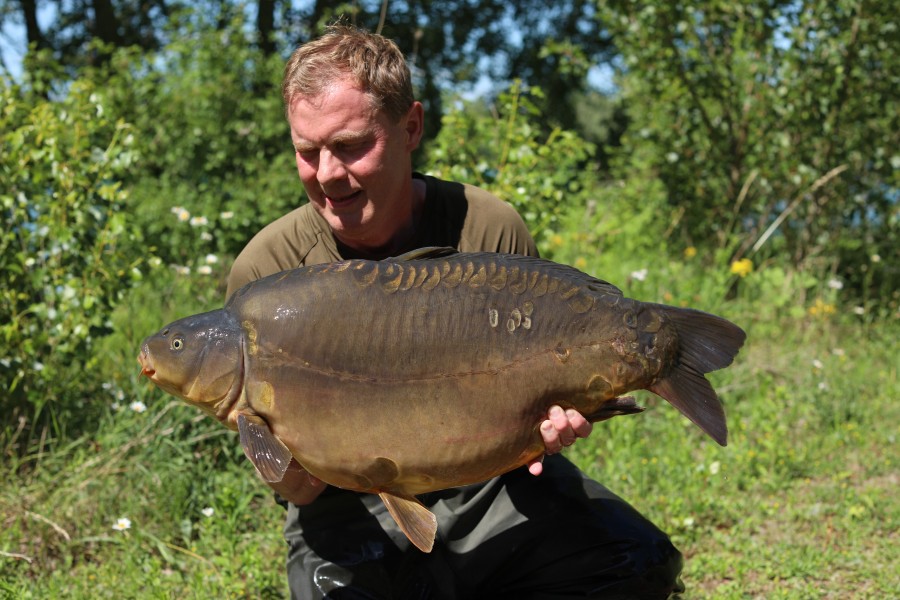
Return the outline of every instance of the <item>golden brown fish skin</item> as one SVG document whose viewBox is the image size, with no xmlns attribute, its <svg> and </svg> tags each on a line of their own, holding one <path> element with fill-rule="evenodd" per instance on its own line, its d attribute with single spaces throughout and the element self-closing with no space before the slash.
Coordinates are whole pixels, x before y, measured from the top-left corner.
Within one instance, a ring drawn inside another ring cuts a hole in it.
<svg viewBox="0 0 900 600">
<path fill-rule="evenodd" d="M 623 297 L 617 288 L 563 265 L 491 254 L 468 254 L 439 259 L 404 262 L 347 261 L 292 271 L 256 282 L 238 292 L 226 308 L 241 322 L 251 343 L 246 343 L 247 402 L 310 473 L 334 485 L 360 491 L 414 494 L 481 481 L 521 465 L 544 452 L 537 426 L 552 403 L 590 414 L 625 392 L 650 386 L 674 357 L 677 336 L 661 310 Z"/>
<path fill-rule="evenodd" d="M 177 320 L 156 333 L 143 340 L 138 358 L 143 372 L 155 385 L 212 415 L 232 429 L 237 426 L 226 421 L 242 391 L 243 381 L 243 349 L 245 333 L 228 312 L 220 309 Z"/>
<path fill-rule="evenodd" d="M 207 411 L 239 432 L 242 448 L 266 482 L 280 482 L 293 457 L 312 474 L 332 485 L 378 494 L 411 541 L 426 553 L 433 547 L 437 518 L 413 496 L 421 493 L 480 481 L 511 470 L 545 451 L 537 426 L 552 404 L 575 408 L 593 421 L 641 411 L 632 400 L 618 396 L 643 387 L 665 398 L 721 445 L 726 444 L 727 428 L 722 406 L 704 374 L 730 365 L 746 337 L 742 330 L 725 319 L 697 311 L 627 300 L 616 287 L 566 266 L 528 257 L 492 254 L 460 254 L 451 249 L 430 248 L 381 262 L 351 261 L 298 269 L 259 280 L 238 291 L 223 309 L 177 321 L 143 343 L 139 358 L 143 372 L 162 388 Z"/>
</svg>

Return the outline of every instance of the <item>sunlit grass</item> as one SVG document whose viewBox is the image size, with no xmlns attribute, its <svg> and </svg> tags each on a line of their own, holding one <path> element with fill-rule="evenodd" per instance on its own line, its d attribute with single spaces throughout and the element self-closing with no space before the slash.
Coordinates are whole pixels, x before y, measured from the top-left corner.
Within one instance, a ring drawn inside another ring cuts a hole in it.
<svg viewBox="0 0 900 600">
<path fill-rule="evenodd" d="M 730 433 L 728 446 L 722 449 L 664 401 L 648 393 L 639 396 L 647 412 L 598 424 L 592 436 L 569 449 L 573 460 L 669 533 L 686 558 L 684 577 L 691 598 L 890 597 L 900 586 L 895 566 L 900 560 L 897 439 L 900 414 L 897 360 L 900 329 L 895 321 L 868 321 L 853 313 L 810 311 L 816 291 L 799 310 L 791 310 L 787 282 L 767 304 L 752 281 L 765 275 L 765 266 L 746 273 L 737 296 L 727 300 L 721 290 L 734 275 L 725 263 L 715 287 L 692 265 L 693 254 L 680 263 L 657 265 L 624 262 L 616 267 L 583 258 L 580 267 L 615 283 L 639 299 L 696 305 L 731 318 L 748 330 L 748 342 L 733 366 L 710 376 L 725 404 Z M 95 367 L 109 374 L 104 396 L 90 399 L 103 407 L 98 420 L 73 439 L 46 437 L 33 440 L 26 453 L 4 450 L 0 511 L 0 596 L 28 598 L 219 597 L 285 597 L 283 513 L 242 455 L 234 434 L 191 408 L 169 398 L 139 379 L 135 357 L 139 340 L 165 321 L 221 303 L 221 289 L 192 287 L 189 279 L 168 270 L 137 288 L 115 318 L 116 333 L 105 341 Z M 3 440 L 14 443 L 14 425 Z"/>
</svg>

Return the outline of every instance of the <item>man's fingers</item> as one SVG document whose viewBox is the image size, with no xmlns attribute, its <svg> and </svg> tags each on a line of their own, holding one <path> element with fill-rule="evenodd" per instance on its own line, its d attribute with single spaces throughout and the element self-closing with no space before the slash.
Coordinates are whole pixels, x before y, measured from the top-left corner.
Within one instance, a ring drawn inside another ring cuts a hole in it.
<svg viewBox="0 0 900 600">
<path fill-rule="evenodd" d="M 558 452 L 562 449 L 562 444 L 560 440 L 559 433 L 552 421 L 548 419 L 541 424 L 540 430 L 545 446 L 545 450 L 547 454 L 553 454 Z"/>
<path fill-rule="evenodd" d="M 574 432 L 576 438 L 585 438 L 589 436 L 592 431 L 593 424 L 586 419 L 577 411 L 573 409 L 568 409 L 566 414 L 568 421 Z"/>
<path fill-rule="evenodd" d="M 575 441 L 576 435 L 569 418 L 566 412 L 562 410 L 559 406 L 552 406 L 549 412 L 549 419 L 558 433 L 560 444 L 563 446 L 569 446 Z"/>
</svg>

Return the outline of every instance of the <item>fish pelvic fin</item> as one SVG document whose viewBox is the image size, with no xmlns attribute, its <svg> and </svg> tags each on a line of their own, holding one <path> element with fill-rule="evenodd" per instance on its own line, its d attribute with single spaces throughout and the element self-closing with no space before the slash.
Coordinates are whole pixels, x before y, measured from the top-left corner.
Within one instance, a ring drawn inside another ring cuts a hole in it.
<svg viewBox="0 0 900 600">
<path fill-rule="evenodd" d="M 272 483 L 281 481 L 290 463 L 292 456 L 290 451 L 284 443 L 273 434 L 266 423 L 258 416 L 240 414 L 237 419 L 240 441 L 245 454 L 257 469 L 261 477 L 266 481 Z"/>
<path fill-rule="evenodd" d="M 675 327 L 678 340 L 678 356 L 675 367 L 647 388 L 668 401 L 723 447 L 727 444 L 727 424 L 722 404 L 704 374 L 729 366 L 746 339 L 746 333 L 738 326 L 723 318 L 703 312 L 659 305 L 662 310 Z"/>
<path fill-rule="evenodd" d="M 584 415 L 585 419 L 593 423 L 607 420 L 617 416 L 635 414 L 645 411 L 645 408 L 637 404 L 635 398 L 630 396 L 625 396 L 612 399 L 603 404 L 600 408 L 592 413 Z"/>
<path fill-rule="evenodd" d="M 413 544 L 423 552 L 430 553 L 433 547 L 437 529 L 437 521 L 435 515 L 423 505 L 419 500 L 412 496 L 402 496 L 388 492 L 381 492 L 379 495 L 391 515 L 398 524 L 401 530 Z"/>
</svg>

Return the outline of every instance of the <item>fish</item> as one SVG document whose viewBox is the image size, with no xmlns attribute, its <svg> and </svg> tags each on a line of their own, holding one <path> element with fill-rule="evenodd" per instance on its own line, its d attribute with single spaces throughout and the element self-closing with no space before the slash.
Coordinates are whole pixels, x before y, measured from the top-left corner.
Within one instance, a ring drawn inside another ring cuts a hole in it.
<svg viewBox="0 0 900 600">
<path fill-rule="evenodd" d="M 626 393 L 643 388 L 664 398 L 720 445 L 727 444 L 727 424 L 722 404 L 704 374 L 730 365 L 746 339 L 745 331 L 727 319 L 697 310 L 643 302 L 625 297 L 618 288 L 568 265 L 522 255 L 458 252 L 451 248 L 424 248 L 381 261 L 348 260 L 287 270 L 250 283 L 235 292 L 222 308 L 179 319 L 143 340 L 138 356 L 142 374 L 164 391 L 196 406 L 238 433 L 244 452 L 266 482 L 280 482 L 292 458 L 313 476 L 333 486 L 379 495 L 405 535 L 424 553 L 432 550 L 437 528 L 435 516 L 415 496 L 487 480 L 538 459 L 545 451 L 539 427 L 552 405 L 575 409 L 593 422 L 644 410 Z"/>
</svg>

